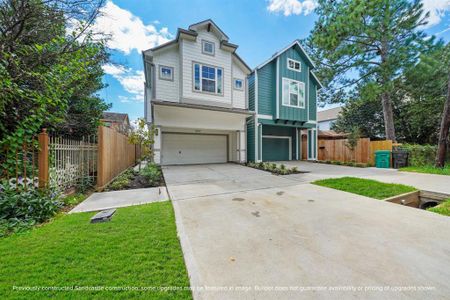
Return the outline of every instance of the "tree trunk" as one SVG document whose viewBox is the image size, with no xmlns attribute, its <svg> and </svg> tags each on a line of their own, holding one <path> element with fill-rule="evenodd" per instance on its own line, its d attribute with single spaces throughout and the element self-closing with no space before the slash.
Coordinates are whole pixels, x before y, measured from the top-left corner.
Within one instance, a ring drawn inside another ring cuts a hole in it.
<svg viewBox="0 0 450 300">
<path fill-rule="evenodd" d="M 386 92 L 386 91 L 381 94 L 384 119 L 385 131 L 386 139 L 391 140 L 394 142 L 396 142 L 395 128 L 394 121 L 392 104 L 389 92 Z"/>
<path fill-rule="evenodd" d="M 445 163 L 447 148 L 448 138 L 450 123 L 450 74 L 449 72 L 448 83 L 447 98 L 445 103 L 442 117 L 441 121 L 439 138 L 438 143 L 438 147 L 436 157 L 436 167 L 444 168 Z"/>
</svg>

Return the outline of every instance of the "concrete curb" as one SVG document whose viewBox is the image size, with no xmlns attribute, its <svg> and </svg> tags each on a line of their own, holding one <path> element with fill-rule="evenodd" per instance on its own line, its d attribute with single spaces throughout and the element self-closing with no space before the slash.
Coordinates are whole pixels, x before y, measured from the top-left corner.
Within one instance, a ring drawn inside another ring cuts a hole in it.
<svg viewBox="0 0 450 300">
<path fill-rule="evenodd" d="M 182 220 L 182 216 L 178 202 L 179 201 L 172 201 L 169 190 L 167 189 L 169 197 L 171 200 L 174 209 L 176 225 L 178 238 L 179 238 L 183 254 L 184 259 L 188 274 L 191 288 L 193 288 L 192 293 L 193 299 L 197 300 L 204 299 L 196 287 L 201 286 L 201 279 L 197 261 L 196 260 L 192 249 L 191 244 L 185 230 Z"/>
</svg>

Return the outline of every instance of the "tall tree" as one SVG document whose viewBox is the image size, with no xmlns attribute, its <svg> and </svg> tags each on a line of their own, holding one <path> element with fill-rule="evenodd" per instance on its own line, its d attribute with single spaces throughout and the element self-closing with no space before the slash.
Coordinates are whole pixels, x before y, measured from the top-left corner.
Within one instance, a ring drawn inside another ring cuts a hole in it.
<svg viewBox="0 0 450 300">
<path fill-rule="evenodd" d="M 319 58 L 319 73 L 328 85 L 328 97 L 330 102 L 345 101 L 349 91 L 353 90 L 357 85 L 371 82 L 376 84 L 376 92 L 382 105 L 385 133 L 387 139 L 396 140 L 392 100 L 393 88 L 393 80 L 399 76 L 402 71 L 417 61 L 418 55 L 424 44 L 425 35 L 418 27 L 425 24 L 428 14 L 423 15 L 422 5 L 419 0 L 410 1 L 406 0 L 346 0 L 342 1 L 326 0 L 319 0 L 319 5 L 316 11 L 319 17 L 315 24 L 311 37 L 307 43 L 314 49 L 314 56 Z"/>
<path fill-rule="evenodd" d="M 92 38 L 89 28 L 98 13 L 102 0 L 6 0 L 0 2 L 0 155 L 0 164 L 6 163 L 14 165 L 12 156 L 26 144 L 30 143 L 34 135 L 44 126 L 54 126 L 65 121 L 71 99 L 92 97 L 92 77 L 98 78 L 101 64 L 106 61 L 107 57 L 102 41 L 97 41 Z M 78 22 L 73 26 L 75 18 Z"/>
</svg>

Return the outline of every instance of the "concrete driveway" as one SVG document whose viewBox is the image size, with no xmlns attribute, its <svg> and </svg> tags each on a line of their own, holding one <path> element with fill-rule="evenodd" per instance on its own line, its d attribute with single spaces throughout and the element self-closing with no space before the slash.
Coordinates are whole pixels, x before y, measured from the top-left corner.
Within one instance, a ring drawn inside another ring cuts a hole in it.
<svg viewBox="0 0 450 300">
<path fill-rule="evenodd" d="M 424 211 L 312 185 L 293 176 L 275 176 L 264 172 L 233 164 L 220 165 L 174 166 L 163 169 L 169 193 L 173 201 L 178 230 L 195 299 L 255 299 L 342 298 L 405 299 L 445 299 L 450 293 L 448 282 L 450 275 L 450 244 L 447 239 L 450 228 L 450 218 Z"/>
</svg>

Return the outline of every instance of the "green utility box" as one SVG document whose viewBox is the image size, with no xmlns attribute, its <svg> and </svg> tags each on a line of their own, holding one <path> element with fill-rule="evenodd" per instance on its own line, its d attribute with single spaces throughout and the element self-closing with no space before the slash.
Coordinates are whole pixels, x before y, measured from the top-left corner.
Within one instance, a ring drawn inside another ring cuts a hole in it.
<svg viewBox="0 0 450 300">
<path fill-rule="evenodd" d="M 377 150 L 379 151 L 375 151 L 375 166 L 378 168 L 390 168 L 390 161 L 391 151 L 387 150 Z"/>
</svg>

